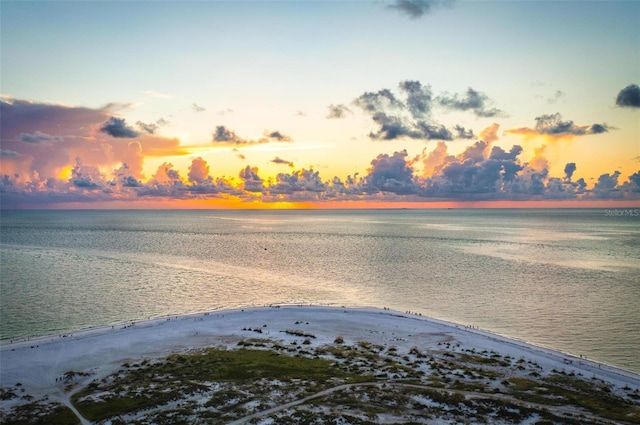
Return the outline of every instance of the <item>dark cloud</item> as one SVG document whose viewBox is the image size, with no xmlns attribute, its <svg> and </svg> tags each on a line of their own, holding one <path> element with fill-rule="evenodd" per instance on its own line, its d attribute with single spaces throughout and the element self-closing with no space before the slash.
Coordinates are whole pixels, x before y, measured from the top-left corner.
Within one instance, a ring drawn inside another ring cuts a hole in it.
<svg viewBox="0 0 640 425">
<path fill-rule="evenodd" d="M 470 167 L 466 167 L 463 174 L 464 178 L 465 188 L 473 193 L 493 193 L 499 191 L 505 182 L 513 181 L 515 177 L 515 170 L 519 171 L 521 168 L 520 166 L 512 167 L 517 164 L 512 161 L 501 161 L 493 159 L 489 159 Z M 464 165 L 469 165 L 469 162 L 465 162 Z"/>
<path fill-rule="evenodd" d="M 206 108 L 203 107 L 195 103 L 192 103 L 191 108 L 194 112 L 201 112 L 206 111 Z"/>
<path fill-rule="evenodd" d="M 19 157 L 20 155 L 18 152 L 10 150 L 0 149 L 0 156 L 5 157 Z"/>
<path fill-rule="evenodd" d="M 586 192 L 587 197 L 598 199 L 640 199 L 640 171 L 633 174 L 628 177 L 628 181 L 621 184 L 618 182 L 621 175 L 621 171 L 616 171 L 610 174 L 607 173 L 600 175 L 592 190 Z"/>
<path fill-rule="evenodd" d="M 39 144 L 43 143 L 56 142 L 61 142 L 65 139 L 59 136 L 53 136 L 43 133 L 37 130 L 34 134 L 24 133 L 19 134 L 19 140 L 26 143 Z"/>
<path fill-rule="evenodd" d="M 433 97 L 430 86 L 423 86 L 419 81 L 407 80 L 399 83 L 400 90 L 407 94 L 406 107 L 414 118 L 422 118 L 430 112 L 431 104 L 433 100 Z"/>
<path fill-rule="evenodd" d="M 0 197 L 8 192 L 10 192 L 14 191 L 15 182 L 14 184 L 14 182 L 9 175 L 5 174 L 0 178 Z"/>
<path fill-rule="evenodd" d="M 614 191 L 618 190 L 618 179 L 621 174 L 618 170 L 611 174 L 602 174 L 599 178 L 592 191 L 597 195 L 601 197 L 608 197 L 607 195 Z"/>
<path fill-rule="evenodd" d="M 123 177 L 122 182 L 123 187 L 141 187 L 143 186 L 142 182 L 131 176 L 127 176 Z"/>
<path fill-rule="evenodd" d="M 293 168 L 294 167 L 294 163 L 290 161 L 280 158 L 276 156 L 275 158 L 270 161 L 271 163 L 278 164 L 286 165 Z"/>
<path fill-rule="evenodd" d="M 583 135 L 588 134 L 597 134 L 609 131 L 609 127 L 605 124 L 594 124 L 590 126 L 577 126 L 571 120 L 565 121 L 562 120 L 562 116 L 558 113 L 554 114 L 544 115 L 535 118 L 536 122 L 535 130 L 540 134 L 554 135 L 561 134 Z"/>
<path fill-rule="evenodd" d="M 566 180 L 568 180 L 570 181 L 572 177 L 574 172 L 576 171 L 577 167 L 575 163 L 567 163 L 565 166 L 564 171 Z"/>
<path fill-rule="evenodd" d="M 345 118 L 347 114 L 352 113 L 352 112 L 346 105 L 342 104 L 336 105 L 332 104 L 328 106 L 328 113 L 326 117 L 328 119 L 340 119 Z"/>
<path fill-rule="evenodd" d="M 444 125 L 440 124 L 431 124 L 424 121 L 419 121 L 415 123 L 415 125 L 419 131 L 413 138 L 425 139 L 430 140 L 453 140 L 454 137 L 451 131 L 447 129 Z M 458 126 L 458 128 L 462 130 L 462 134 L 466 136 L 464 128 Z"/>
<path fill-rule="evenodd" d="M 476 138 L 473 130 L 457 125 L 450 129 L 435 120 L 431 117 L 433 108 L 437 106 L 474 112 L 477 116 L 486 117 L 503 114 L 495 108 L 489 108 L 487 96 L 470 88 L 464 98 L 457 95 L 446 95 L 435 98 L 429 85 L 424 85 L 416 80 L 406 80 L 399 83 L 399 90 L 405 99 L 398 98 L 390 89 L 383 89 L 376 92 L 366 92 L 354 100 L 353 104 L 369 114 L 378 127 L 376 131 L 370 132 L 369 138 L 379 140 L 392 140 L 400 138 L 407 138 L 427 140 L 447 140 Z"/>
<path fill-rule="evenodd" d="M 549 114 L 540 116 L 535 118 L 536 122 L 535 130 L 541 134 L 548 134 L 550 135 L 563 133 L 574 134 L 584 134 L 585 130 L 576 126 L 571 120 L 567 121 L 562 121 L 562 116 L 558 113 L 554 114 Z"/>
<path fill-rule="evenodd" d="M 150 123 L 148 124 L 141 121 L 136 121 L 136 125 L 140 130 L 149 134 L 154 134 L 157 129 L 159 128 L 159 124 Z"/>
<path fill-rule="evenodd" d="M 522 147 L 518 145 L 514 145 L 509 152 L 507 152 L 501 148 L 497 146 L 492 147 L 490 155 L 490 159 L 505 161 L 515 161 L 518 156 L 523 151 Z"/>
<path fill-rule="evenodd" d="M 375 123 L 378 124 L 379 128 L 377 132 L 370 132 L 369 137 L 373 139 L 384 140 L 393 140 L 402 137 L 408 137 L 416 139 L 421 138 L 422 133 L 413 128 L 410 124 L 405 123 L 400 117 L 392 115 L 388 115 L 384 112 L 379 111 L 373 114 L 372 118 Z"/>
<path fill-rule="evenodd" d="M 229 184 L 229 182 L 222 178 L 213 179 L 209 177 L 204 181 L 200 183 L 194 183 L 184 187 L 184 190 L 192 196 L 200 197 L 203 195 L 210 196 L 208 195 L 224 194 L 238 196 L 242 195 L 242 192 L 238 189 Z"/>
<path fill-rule="evenodd" d="M 165 119 L 161 118 L 154 123 L 145 123 L 141 121 L 136 121 L 136 127 L 141 131 L 148 134 L 155 134 L 159 127 L 163 126 L 167 126 L 170 122 Z"/>
<path fill-rule="evenodd" d="M 179 174 L 172 169 L 172 165 L 166 163 L 160 166 L 156 174 L 156 178 L 146 183 L 134 188 L 136 195 L 140 197 L 154 198 L 179 199 L 209 199 L 218 197 L 222 194 L 236 196 L 241 196 L 245 193 L 238 188 L 234 188 L 228 181 L 223 178 L 218 178 L 214 179 L 208 175 L 208 165 L 200 158 L 194 159 L 190 168 L 190 172 L 189 183 L 185 183 L 180 177 Z"/>
<path fill-rule="evenodd" d="M 640 171 L 639 171 L 629 176 L 629 181 L 636 186 L 635 189 L 635 191 L 640 191 Z"/>
<path fill-rule="evenodd" d="M 139 133 L 132 128 L 127 125 L 125 119 L 111 116 L 103 125 L 100 129 L 100 131 L 109 135 L 116 138 L 134 138 L 139 136 Z"/>
<path fill-rule="evenodd" d="M 213 134 L 213 142 L 216 143 L 232 145 L 243 145 L 258 144 L 272 142 L 291 142 L 292 138 L 289 136 L 284 134 L 279 131 L 264 131 L 264 137 L 257 140 L 245 139 L 237 135 L 236 133 L 224 126 L 217 126 Z"/>
<path fill-rule="evenodd" d="M 524 167 L 517 158 L 522 151 L 520 146 L 513 146 L 508 152 L 494 145 L 489 154 L 490 142 L 478 141 L 468 147 L 457 157 L 447 156 L 445 143 L 440 143 L 425 159 L 425 174 L 427 178 L 422 181 L 421 192 L 424 196 L 435 196 L 465 199 L 500 199 L 514 192 L 514 185 Z M 530 189 L 531 178 L 526 181 L 520 182 L 520 187 Z"/>
<path fill-rule="evenodd" d="M 437 99 L 440 104 L 450 109 L 465 111 L 472 111 L 476 116 L 485 118 L 490 117 L 503 116 L 504 112 L 496 108 L 492 108 L 488 105 L 490 102 L 487 95 L 469 87 L 463 95 L 455 94 L 451 95 L 446 93 Z"/>
<path fill-rule="evenodd" d="M 74 186 L 82 188 L 92 189 L 96 189 L 100 187 L 99 185 L 91 181 L 91 179 L 87 177 L 78 177 L 80 178 L 73 179 L 73 182 Z"/>
<path fill-rule="evenodd" d="M 409 120 L 399 115 L 389 114 L 383 111 L 378 111 L 372 114 L 372 119 L 379 127 L 377 131 L 373 131 L 368 134 L 371 139 L 382 140 L 393 140 L 404 137 L 415 139 L 432 140 L 453 140 L 453 133 L 441 124 L 435 123 L 430 123 L 422 120 L 414 121 Z"/>
<path fill-rule="evenodd" d="M 423 140 L 444 140 L 449 141 L 455 138 L 468 138 L 473 137 L 473 132 L 457 125 L 454 129 L 455 134 L 443 125 L 420 120 L 408 122 L 397 116 L 393 115 L 388 115 L 383 112 L 378 112 L 372 116 L 373 121 L 379 126 L 377 131 L 368 133 L 371 139 L 382 140 L 392 140 L 404 137 Z"/>
<path fill-rule="evenodd" d="M 264 136 L 275 141 L 282 142 L 291 142 L 292 138 L 276 130 L 277 131 L 265 131 Z"/>
<path fill-rule="evenodd" d="M 476 137 L 471 129 L 466 129 L 460 125 L 456 125 L 455 127 L 454 125 L 455 137 L 453 138 L 462 139 L 471 139 Z"/>
<path fill-rule="evenodd" d="M 531 173 L 531 179 L 529 183 L 528 192 L 533 195 L 543 195 L 545 190 L 545 185 L 544 181 L 548 174 L 548 172 L 546 169 L 542 172 L 537 172 Z"/>
<path fill-rule="evenodd" d="M 516 178 L 518 174 L 524 167 L 514 158 L 513 160 L 503 160 L 501 166 L 502 164 L 502 176 L 504 182 L 513 182 Z M 513 147 L 512 150 L 513 152 Z"/>
<path fill-rule="evenodd" d="M 102 176 L 98 170 L 94 167 L 83 165 L 81 158 L 76 158 L 76 163 L 72 170 L 72 175 L 70 180 L 75 187 L 87 189 L 99 189 L 102 185 L 98 183 L 104 183 Z"/>
<path fill-rule="evenodd" d="M 233 131 L 229 129 L 224 126 L 217 126 L 213 134 L 213 141 L 216 142 L 236 144 L 244 144 L 249 142 L 236 135 Z"/>
<path fill-rule="evenodd" d="M 367 112 L 374 114 L 380 111 L 386 111 L 394 109 L 400 110 L 404 108 L 404 104 L 396 98 L 394 94 L 388 89 L 382 89 L 377 92 L 366 92 L 354 100 L 354 104 Z"/>
<path fill-rule="evenodd" d="M 640 108 L 640 87 L 636 84 L 630 84 L 619 92 L 616 98 L 616 105 L 621 107 Z"/>
<path fill-rule="evenodd" d="M 394 140 L 399 138 L 406 137 L 413 139 L 430 140 L 452 140 L 454 137 L 451 131 L 441 124 L 427 122 L 422 120 L 416 121 L 408 121 L 396 115 L 389 115 L 383 112 L 377 112 L 372 117 L 373 120 L 379 127 L 377 131 L 368 133 L 371 139 L 382 140 Z"/>
<path fill-rule="evenodd" d="M 287 194 L 294 194 L 297 192 L 304 192 L 321 193 L 328 190 L 328 184 L 322 181 L 318 172 L 312 169 L 308 170 L 304 170 L 292 171 L 291 174 L 281 173 L 277 175 L 275 183 L 268 188 L 269 193 L 278 195 Z"/>
<path fill-rule="evenodd" d="M 612 128 L 604 124 L 592 124 L 587 131 L 588 134 L 598 134 L 607 132 Z"/>
<path fill-rule="evenodd" d="M 396 10 L 402 14 L 412 19 L 416 19 L 432 12 L 433 9 L 441 6 L 453 4 L 453 0 L 395 0 L 394 3 L 388 6 L 391 9 Z"/>
<path fill-rule="evenodd" d="M 477 167 L 473 167 L 473 161 L 466 161 L 464 162 L 453 162 L 444 167 L 442 171 L 442 176 L 451 184 L 453 189 L 460 192 L 462 189 L 471 187 L 473 182 L 472 181 L 474 175 L 477 171 Z"/>
<path fill-rule="evenodd" d="M 408 164 L 407 160 L 408 154 L 406 150 L 399 152 L 395 152 L 390 156 L 387 154 L 381 154 L 371 161 L 371 166 L 365 179 L 369 185 L 384 192 L 391 192 L 401 194 L 413 193 L 415 188 L 413 177 L 413 168 Z"/>
<path fill-rule="evenodd" d="M 469 146 L 460 154 L 458 158 L 462 161 L 471 160 L 472 163 L 478 163 L 483 161 L 486 157 L 486 153 L 489 147 L 489 143 L 482 141 L 476 141 L 475 143 Z"/>
<path fill-rule="evenodd" d="M 182 179 L 181 178 L 178 171 L 170 168 L 168 168 L 164 171 L 166 171 L 168 177 L 172 180 L 178 181 Z"/>
<path fill-rule="evenodd" d="M 239 172 L 239 177 L 243 180 L 244 186 L 244 191 L 251 192 L 260 193 L 264 192 L 265 188 L 263 184 L 263 180 L 258 176 L 258 167 L 253 167 L 247 166 Z"/>
<path fill-rule="evenodd" d="M 536 124 L 533 129 L 525 127 L 511 130 L 507 130 L 507 133 L 515 134 L 519 134 L 527 136 L 544 135 L 556 138 L 579 136 L 594 134 L 599 134 L 607 132 L 615 128 L 604 124 L 596 124 L 580 126 L 575 124 L 572 120 L 563 121 L 562 117 L 559 112 L 554 114 L 545 114 L 535 118 Z"/>
</svg>

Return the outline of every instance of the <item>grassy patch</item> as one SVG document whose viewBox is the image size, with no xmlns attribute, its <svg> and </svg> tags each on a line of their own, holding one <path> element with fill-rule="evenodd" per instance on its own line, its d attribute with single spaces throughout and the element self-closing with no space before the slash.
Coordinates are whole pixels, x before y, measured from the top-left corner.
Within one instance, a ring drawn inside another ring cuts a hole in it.
<svg viewBox="0 0 640 425">
<path fill-rule="evenodd" d="M 640 423 L 640 409 L 632 405 L 626 400 L 611 393 L 609 387 L 605 386 L 598 386 L 591 382 L 581 379 L 569 376 L 561 375 L 553 375 L 545 379 L 546 383 L 551 383 L 552 392 L 563 396 L 570 400 L 573 404 L 587 409 L 596 414 L 608 419 L 631 422 L 632 423 Z"/>
<path fill-rule="evenodd" d="M 206 406 L 218 408 L 222 406 L 226 406 L 233 405 L 237 404 L 236 400 L 242 401 L 246 401 L 246 394 L 237 390 L 233 389 L 226 389 L 221 391 L 216 392 L 206 404 Z"/>
<path fill-rule="evenodd" d="M 316 338 L 315 335 L 306 332 L 301 330 L 289 329 L 284 331 L 286 334 L 296 336 L 308 338 Z"/>
<path fill-rule="evenodd" d="M 485 384 L 474 382 L 467 382 L 455 381 L 451 386 L 452 389 L 459 390 L 475 392 L 485 392 L 486 388 Z"/>
<path fill-rule="evenodd" d="M 640 423 L 640 409 L 622 398 L 611 394 L 608 388 L 600 387 L 583 379 L 560 374 L 550 376 L 542 382 L 521 378 L 509 378 L 511 394 L 520 399 L 547 405 L 559 405 L 563 404 L 577 406 L 588 410 L 595 414 L 607 419 L 618 421 L 624 421 L 632 423 Z M 539 390 L 544 384 L 544 391 Z"/>
<path fill-rule="evenodd" d="M 2 424 L 9 425 L 27 424 L 40 425 L 73 425 L 80 424 L 79 420 L 75 415 L 68 407 L 58 403 L 49 403 L 45 404 L 33 402 L 16 407 L 12 414 L 5 417 L 0 417 Z"/>
<path fill-rule="evenodd" d="M 508 379 L 509 384 L 513 385 L 512 389 L 516 391 L 530 391 L 540 386 L 538 382 L 524 378 L 513 377 Z"/>
<path fill-rule="evenodd" d="M 0 388 L 0 400 L 8 400 L 19 397 L 12 388 Z"/>
<path fill-rule="evenodd" d="M 465 353 L 459 355 L 459 360 L 466 363 L 472 363 L 490 365 L 494 365 L 501 366 L 505 367 L 511 364 L 509 362 L 500 358 L 492 357 L 484 357 L 480 355 L 470 354 L 463 354 Z"/>
<path fill-rule="evenodd" d="M 322 383 L 337 378 L 346 382 L 357 380 L 357 375 L 345 371 L 335 366 L 335 362 L 325 359 L 317 359 L 298 356 L 290 356 L 271 351 L 250 349 L 228 350 L 211 348 L 198 353 L 170 355 L 162 363 L 150 364 L 121 373 L 109 384 L 93 385 L 73 396 L 73 403 L 84 416 L 93 421 L 97 421 L 165 404 L 173 400 L 178 400 L 185 394 L 193 394 L 208 389 L 198 382 L 216 382 L 225 381 L 242 382 L 263 379 L 275 379 L 286 381 L 293 379 L 308 380 Z M 91 398 L 91 394 L 103 393 L 109 391 L 110 396 L 95 400 Z"/>
</svg>

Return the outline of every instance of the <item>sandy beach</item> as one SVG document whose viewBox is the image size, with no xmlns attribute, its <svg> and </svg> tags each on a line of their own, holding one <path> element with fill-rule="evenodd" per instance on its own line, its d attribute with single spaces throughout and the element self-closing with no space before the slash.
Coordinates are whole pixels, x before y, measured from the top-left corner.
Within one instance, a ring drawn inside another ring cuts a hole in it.
<svg viewBox="0 0 640 425">
<path fill-rule="evenodd" d="M 315 336 L 311 344 L 316 347 L 333 342 L 340 335 L 346 344 L 355 344 L 362 341 L 406 351 L 414 347 L 421 351 L 440 350 L 445 343 L 454 353 L 469 350 L 496 352 L 515 359 L 522 358 L 540 364 L 542 376 L 553 371 L 563 371 L 600 379 L 616 388 L 640 388 L 640 376 L 634 373 L 497 335 L 482 330 L 432 319 L 415 314 L 375 308 L 349 308 L 310 306 L 271 306 L 267 307 L 215 311 L 184 316 L 175 316 L 81 331 L 6 344 L 0 348 L 0 381 L 3 387 L 19 385 L 36 398 L 45 397 L 70 405 L 69 393 L 63 390 L 63 376 L 68 372 L 86 372 L 91 376 L 74 378 L 81 384 L 104 377 L 114 372 L 125 362 L 133 362 L 146 358 L 152 359 L 209 347 L 233 348 L 242 340 L 257 336 L 288 343 L 299 338 L 284 331 L 291 328 L 301 329 Z M 4 409 L 9 408 L 15 400 L 3 400 L 0 405 Z"/>
</svg>

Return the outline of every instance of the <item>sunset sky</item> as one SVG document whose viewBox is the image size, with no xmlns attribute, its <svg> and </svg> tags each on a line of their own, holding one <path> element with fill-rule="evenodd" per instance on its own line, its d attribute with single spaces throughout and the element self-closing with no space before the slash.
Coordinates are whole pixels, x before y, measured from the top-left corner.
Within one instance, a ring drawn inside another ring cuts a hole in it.
<svg viewBox="0 0 640 425">
<path fill-rule="evenodd" d="M 307 208 L 472 206 L 640 206 L 640 2 L 634 1 L 456 1 L 436 0 L 360 1 L 59 1 L 1 1 L 0 199 L 2 208 Z"/>
</svg>

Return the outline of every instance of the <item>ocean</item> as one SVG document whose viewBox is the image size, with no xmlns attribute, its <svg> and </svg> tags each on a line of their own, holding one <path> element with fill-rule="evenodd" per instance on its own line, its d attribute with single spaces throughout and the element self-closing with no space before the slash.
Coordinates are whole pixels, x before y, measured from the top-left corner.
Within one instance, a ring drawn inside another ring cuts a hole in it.
<svg viewBox="0 0 640 425">
<path fill-rule="evenodd" d="M 455 209 L 451 210 L 229 211 L 2 211 L 0 226 L 0 342 L 159 317 L 229 308 L 281 304 L 311 304 L 388 307 L 471 326 L 598 361 L 640 373 L 640 218 L 637 210 L 570 209 L 554 210 Z"/>
</svg>

